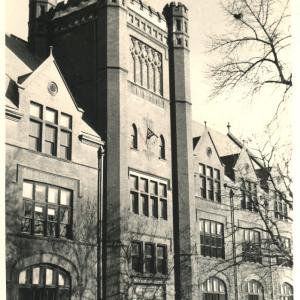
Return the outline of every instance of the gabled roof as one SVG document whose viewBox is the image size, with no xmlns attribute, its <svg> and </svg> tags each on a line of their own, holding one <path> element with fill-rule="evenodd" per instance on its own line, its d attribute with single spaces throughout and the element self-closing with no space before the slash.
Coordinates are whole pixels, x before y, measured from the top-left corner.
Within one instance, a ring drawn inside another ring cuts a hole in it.
<svg viewBox="0 0 300 300">
<path fill-rule="evenodd" d="M 31 74 L 41 63 L 41 61 L 32 55 L 28 48 L 28 43 L 25 41 L 13 35 L 7 34 L 5 36 L 5 72 L 6 78 L 5 99 L 6 103 L 9 107 L 18 108 L 18 79 L 20 75 L 24 75 L 24 79 L 28 74 Z"/>
<path fill-rule="evenodd" d="M 77 104 L 67 84 L 61 71 L 52 54 L 52 51 L 50 51 L 50 55 L 49 56 L 37 69 L 32 72 L 28 74 L 24 74 L 24 75 L 18 77 L 18 82 L 22 82 L 23 83 L 19 84 L 20 88 L 24 88 L 25 89 L 32 81 L 36 79 L 41 71 L 45 69 L 48 65 L 53 64 L 56 68 L 59 73 L 62 80 L 64 84 L 67 89 L 70 96 L 74 104 L 78 111 L 83 112 L 83 111 Z"/>
</svg>

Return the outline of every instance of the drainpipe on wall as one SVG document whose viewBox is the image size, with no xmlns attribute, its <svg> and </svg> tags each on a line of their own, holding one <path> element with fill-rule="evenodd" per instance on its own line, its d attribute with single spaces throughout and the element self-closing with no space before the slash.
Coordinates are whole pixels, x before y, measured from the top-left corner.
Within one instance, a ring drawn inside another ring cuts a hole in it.
<svg viewBox="0 0 300 300">
<path fill-rule="evenodd" d="M 97 300 L 99 300 L 103 299 L 103 292 L 102 294 L 103 289 L 102 280 L 103 282 L 102 261 L 102 231 L 103 209 L 103 167 L 104 155 L 105 153 L 103 144 L 99 147 L 98 152 L 98 186 L 97 209 Z"/>
<path fill-rule="evenodd" d="M 233 265 L 234 275 L 234 298 L 235 300 L 239 300 L 238 295 L 238 285 L 237 278 L 236 251 L 235 229 L 235 216 L 234 203 L 233 199 L 234 195 L 233 189 L 237 189 L 234 187 L 230 187 L 226 184 L 224 184 L 225 189 L 227 187 L 231 188 L 230 189 L 229 193 L 230 199 L 230 209 L 231 213 L 232 241 L 232 249 L 233 261 L 234 267 Z"/>
</svg>

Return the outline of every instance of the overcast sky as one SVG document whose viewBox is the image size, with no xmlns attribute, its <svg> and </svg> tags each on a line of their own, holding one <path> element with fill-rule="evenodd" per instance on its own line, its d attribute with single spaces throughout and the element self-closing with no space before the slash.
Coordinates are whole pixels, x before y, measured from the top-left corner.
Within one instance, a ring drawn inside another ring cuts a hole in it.
<svg viewBox="0 0 300 300">
<path fill-rule="evenodd" d="M 278 92 L 270 91 L 252 100 L 248 99 L 240 99 L 239 93 L 234 93 L 228 100 L 223 96 L 213 100 L 208 100 L 209 92 L 211 88 L 210 81 L 206 74 L 208 65 L 212 59 L 207 53 L 208 37 L 214 34 L 219 34 L 226 33 L 225 19 L 218 0 L 187 0 L 183 1 L 189 9 L 190 24 L 191 74 L 191 86 L 193 109 L 193 119 L 197 120 L 201 122 L 207 121 L 208 126 L 212 127 L 222 132 L 226 132 L 227 121 L 231 123 L 232 132 L 239 137 L 245 137 L 260 134 L 264 126 L 271 118 L 274 112 L 276 104 L 274 100 Z M 27 38 L 28 4 L 29 0 L 6 0 L 6 32 L 14 34 L 26 40 Z M 146 1 L 159 11 L 162 11 L 163 7 L 167 1 L 157 0 Z M 289 113 L 285 113 L 280 128 L 287 128 Z"/>
</svg>

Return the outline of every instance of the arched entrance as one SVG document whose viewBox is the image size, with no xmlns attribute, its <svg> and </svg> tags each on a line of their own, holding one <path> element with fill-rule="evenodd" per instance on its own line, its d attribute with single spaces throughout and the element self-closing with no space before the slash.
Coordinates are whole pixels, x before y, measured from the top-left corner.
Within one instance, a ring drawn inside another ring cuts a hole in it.
<svg viewBox="0 0 300 300">
<path fill-rule="evenodd" d="M 70 277 L 68 273 L 62 269 L 56 266 L 48 264 L 40 264 L 27 267 L 20 271 L 18 279 L 18 300 L 70 300 L 70 285 L 71 287 Z"/>
</svg>

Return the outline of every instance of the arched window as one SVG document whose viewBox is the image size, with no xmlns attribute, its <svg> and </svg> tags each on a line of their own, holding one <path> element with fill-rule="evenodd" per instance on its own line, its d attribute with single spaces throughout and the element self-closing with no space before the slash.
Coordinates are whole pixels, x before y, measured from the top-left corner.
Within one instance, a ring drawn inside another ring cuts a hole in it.
<svg viewBox="0 0 300 300">
<path fill-rule="evenodd" d="M 161 134 L 160 138 L 159 153 L 159 158 L 161 159 L 165 159 L 166 155 L 165 157 L 165 141 L 163 136 Z"/>
<path fill-rule="evenodd" d="M 207 280 L 201 285 L 201 290 L 203 295 L 202 299 L 205 300 L 226 300 L 227 298 L 226 286 L 225 285 L 223 281 L 215 277 L 212 277 Z"/>
<path fill-rule="evenodd" d="M 45 264 L 40 264 L 27 267 L 19 273 L 19 277 L 18 281 L 19 287 L 19 295 L 18 300 L 33 300 L 37 299 L 50 300 L 70 300 L 70 278 L 67 272 L 56 266 Z"/>
<path fill-rule="evenodd" d="M 246 286 L 247 299 L 250 300 L 263 300 L 263 288 L 261 284 L 257 281 L 256 280 L 252 280 L 248 282 Z"/>
<path fill-rule="evenodd" d="M 131 148 L 134 149 L 138 149 L 138 143 L 137 128 L 135 124 L 132 125 L 131 141 Z"/>
<path fill-rule="evenodd" d="M 293 289 L 292 285 L 289 284 L 285 282 L 285 283 L 282 284 L 280 294 L 280 300 L 293 300 Z"/>
</svg>

